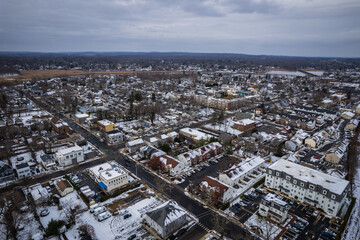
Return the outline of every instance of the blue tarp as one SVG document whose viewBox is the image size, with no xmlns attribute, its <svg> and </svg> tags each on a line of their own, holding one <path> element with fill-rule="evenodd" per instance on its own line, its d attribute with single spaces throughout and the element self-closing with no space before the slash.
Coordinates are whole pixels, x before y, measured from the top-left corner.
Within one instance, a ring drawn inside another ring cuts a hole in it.
<svg viewBox="0 0 360 240">
<path fill-rule="evenodd" d="M 98 184 L 102 189 L 106 189 L 107 187 L 103 182 L 99 182 Z"/>
</svg>

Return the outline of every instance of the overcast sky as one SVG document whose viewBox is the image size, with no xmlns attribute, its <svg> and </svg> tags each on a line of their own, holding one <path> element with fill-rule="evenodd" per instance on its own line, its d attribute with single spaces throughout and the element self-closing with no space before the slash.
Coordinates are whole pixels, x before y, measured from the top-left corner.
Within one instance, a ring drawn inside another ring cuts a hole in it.
<svg viewBox="0 0 360 240">
<path fill-rule="evenodd" d="M 360 57 L 360 0 L 0 0 L 0 51 L 146 51 L 209 52 L 282 55 Z"/>
</svg>

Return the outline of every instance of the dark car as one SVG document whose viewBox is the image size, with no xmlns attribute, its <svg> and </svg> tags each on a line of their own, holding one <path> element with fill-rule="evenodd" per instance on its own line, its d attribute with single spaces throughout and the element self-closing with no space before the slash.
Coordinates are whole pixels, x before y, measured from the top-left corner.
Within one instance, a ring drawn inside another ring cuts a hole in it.
<svg viewBox="0 0 360 240">
<path fill-rule="evenodd" d="M 136 238 L 136 234 L 134 234 L 132 235 L 126 239 L 131 240 L 132 240 Z"/>
<path fill-rule="evenodd" d="M 183 235 L 186 231 L 186 229 L 181 229 L 180 231 L 179 229 L 177 236 L 179 236 Z"/>
<path fill-rule="evenodd" d="M 130 218 L 132 215 L 130 214 L 126 214 L 125 216 L 124 214 L 124 219 Z"/>
</svg>

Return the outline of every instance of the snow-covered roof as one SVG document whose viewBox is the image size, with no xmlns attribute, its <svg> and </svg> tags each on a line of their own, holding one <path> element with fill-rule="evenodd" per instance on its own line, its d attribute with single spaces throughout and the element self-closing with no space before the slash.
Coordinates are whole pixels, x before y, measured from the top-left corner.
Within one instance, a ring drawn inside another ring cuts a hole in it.
<svg viewBox="0 0 360 240">
<path fill-rule="evenodd" d="M 236 122 L 233 122 L 239 125 L 243 125 L 244 126 L 248 125 L 255 124 L 255 121 L 254 121 L 250 119 L 244 119 L 240 120 Z"/>
<path fill-rule="evenodd" d="M 186 211 L 179 207 L 179 206 L 176 202 L 171 200 L 161 205 L 155 209 L 150 211 L 146 213 L 149 217 L 159 225 L 162 227 L 166 227 L 167 226 L 186 214 Z"/>
<path fill-rule="evenodd" d="M 246 159 L 240 163 L 236 165 L 233 166 L 224 172 L 227 176 L 233 180 L 233 181 L 242 176 L 248 172 L 254 169 L 265 162 L 265 161 L 266 160 L 261 157 L 257 156 L 252 158 Z"/>
<path fill-rule="evenodd" d="M 285 172 L 287 174 L 293 176 L 293 177 L 302 181 L 320 185 L 334 193 L 341 195 L 348 185 L 349 183 L 348 181 L 334 177 L 329 175 L 315 170 L 295 163 L 282 159 L 280 159 L 275 163 L 270 166 L 269 165 L 269 169 Z"/>
<path fill-rule="evenodd" d="M 111 162 L 109 163 L 108 162 L 89 168 L 89 171 L 93 173 L 97 178 L 100 178 L 100 176 L 106 180 L 110 180 L 114 178 L 118 177 L 124 174 L 126 174 L 126 172 L 119 167 L 115 162 Z"/>
<path fill-rule="evenodd" d="M 99 120 L 97 123 L 102 125 L 105 126 L 111 125 L 114 124 L 114 123 L 106 119 L 102 120 Z"/>
<path fill-rule="evenodd" d="M 83 151 L 83 149 L 77 145 L 74 146 L 69 148 L 58 150 L 56 154 L 59 156 L 68 154 L 73 152 L 82 151 Z"/>
<path fill-rule="evenodd" d="M 81 113 L 74 115 L 78 118 L 85 118 L 89 117 L 89 115 L 84 113 Z"/>
<path fill-rule="evenodd" d="M 140 138 L 132 141 L 130 141 L 126 144 L 131 147 L 134 146 L 139 145 L 144 143 L 143 139 Z"/>
<path fill-rule="evenodd" d="M 282 206 L 286 206 L 287 204 L 288 203 L 276 197 L 276 195 L 272 193 L 268 193 L 264 198 L 266 201 L 275 203 L 276 204 Z"/>
<path fill-rule="evenodd" d="M 208 139 L 212 137 L 211 135 L 207 134 L 197 130 L 198 129 L 187 128 L 189 127 L 185 128 L 184 128 L 179 131 L 182 132 L 188 135 L 194 136 L 193 137 L 195 140 Z"/>
</svg>

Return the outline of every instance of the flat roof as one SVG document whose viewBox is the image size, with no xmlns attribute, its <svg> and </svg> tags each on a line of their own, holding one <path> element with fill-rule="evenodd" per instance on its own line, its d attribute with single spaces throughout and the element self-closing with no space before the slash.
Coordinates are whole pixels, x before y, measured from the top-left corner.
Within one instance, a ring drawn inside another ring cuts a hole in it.
<svg viewBox="0 0 360 240">
<path fill-rule="evenodd" d="M 269 169 L 285 172 L 285 173 L 305 182 L 309 182 L 315 184 L 320 185 L 325 188 L 336 194 L 341 195 L 348 185 L 349 181 L 338 178 L 318 171 L 283 159 L 280 159 L 269 167 Z"/>
<path fill-rule="evenodd" d="M 77 145 L 74 146 L 69 148 L 63 149 L 57 151 L 57 154 L 61 155 L 65 155 L 72 152 L 78 151 L 82 151 L 83 149 Z"/>
</svg>

